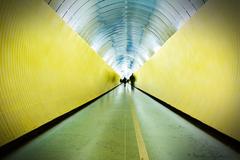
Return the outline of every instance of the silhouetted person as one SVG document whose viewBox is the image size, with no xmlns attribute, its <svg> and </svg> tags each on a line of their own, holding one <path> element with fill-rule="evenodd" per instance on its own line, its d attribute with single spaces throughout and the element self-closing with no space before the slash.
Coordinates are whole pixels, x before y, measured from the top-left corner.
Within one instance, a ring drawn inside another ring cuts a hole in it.
<svg viewBox="0 0 240 160">
<path fill-rule="evenodd" d="M 134 90 L 135 83 L 136 79 L 134 75 L 132 74 L 129 79 L 130 79 L 131 85 L 131 89 Z"/>
<path fill-rule="evenodd" d="M 126 86 L 127 80 L 125 77 L 119 81 L 124 84 L 124 88 Z"/>
</svg>

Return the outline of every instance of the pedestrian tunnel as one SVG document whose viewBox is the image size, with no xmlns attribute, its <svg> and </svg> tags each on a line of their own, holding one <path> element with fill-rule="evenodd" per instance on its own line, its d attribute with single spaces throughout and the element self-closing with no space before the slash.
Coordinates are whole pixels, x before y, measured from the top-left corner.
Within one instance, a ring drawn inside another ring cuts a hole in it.
<svg viewBox="0 0 240 160">
<path fill-rule="evenodd" d="M 0 159 L 77 159 L 90 160 L 109 159 L 124 160 L 145 159 L 162 160 L 222 159 L 236 160 L 240 159 L 240 130 L 239 126 L 240 106 L 240 25 L 239 16 L 240 2 L 236 0 L 225 1 L 221 0 L 105 0 L 42 0 L 32 1 L 0 0 Z M 131 79 L 134 83 L 123 81 L 119 81 L 123 79 Z"/>
</svg>

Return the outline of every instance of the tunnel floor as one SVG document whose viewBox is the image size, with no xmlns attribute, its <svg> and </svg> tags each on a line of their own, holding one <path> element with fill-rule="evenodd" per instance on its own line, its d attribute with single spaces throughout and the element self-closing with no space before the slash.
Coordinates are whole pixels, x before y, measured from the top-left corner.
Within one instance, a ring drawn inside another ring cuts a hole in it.
<svg viewBox="0 0 240 160">
<path fill-rule="evenodd" d="M 121 85 L 115 89 L 80 111 L 42 134 L 15 151 L 3 158 L 7 160 L 13 159 L 22 160 L 66 160 L 137 160 L 141 159 L 145 160 L 149 159 L 154 160 L 213 160 L 240 160 L 240 154 L 204 132 L 176 114 L 166 108 L 145 94 L 137 90 L 131 90 L 130 85 L 125 86 Z"/>
</svg>

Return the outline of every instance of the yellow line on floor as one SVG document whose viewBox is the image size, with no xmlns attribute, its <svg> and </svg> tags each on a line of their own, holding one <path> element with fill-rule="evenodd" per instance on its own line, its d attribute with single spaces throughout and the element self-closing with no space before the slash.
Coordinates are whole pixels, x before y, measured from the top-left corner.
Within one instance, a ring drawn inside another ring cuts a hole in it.
<svg viewBox="0 0 240 160">
<path fill-rule="evenodd" d="M 148 154 L 145 146 L 141 131 L 140 125 L 136 115 L 136 113 L 132 105 L 131 110 L 131 112 L 133 120 L 135 130 L 136 136 L 138 147 L 139 152 L 140 160 L 149 160 Z"/>
</svg>

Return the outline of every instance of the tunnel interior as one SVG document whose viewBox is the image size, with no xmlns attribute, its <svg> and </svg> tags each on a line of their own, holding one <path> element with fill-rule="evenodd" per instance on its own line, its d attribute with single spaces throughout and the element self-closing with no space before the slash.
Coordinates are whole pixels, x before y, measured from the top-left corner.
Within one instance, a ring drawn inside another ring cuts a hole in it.
<svg viewBox="0 0 240 160">
<path fill-rule="evenodd" d="M 161 159 L 168 160 L 209 160 L 213 159 L 226 160 L 240 160 L 240 128 L 238 123 L 240 114 L 240 11 L 240 1 L 236 0 L 227 1 L 223 0 L 38 0 L 34 1 L 24 0 L 0 0 L 0 159 L 12 160 L 43 159 L 54 159 L 63 160 L 68 159 L 99 160 L 114 159 L 118 160 L 135 159 L 146 160 L 150 159 L 157 160 Z"/>
<path fill-rule="evenodd" d="M 120 76 L 122 78 L 126 77 L 128 79 L 132 73 L 139 69 L 154 53 L 158 51 L 165 42 L 206 2 L 203 0 L 196 0 L 192 1 L 184 0 L 168 0 L 164 1 L 154 0 L 117 0 L 113 1 L 85 0 L 78 1 L 66 0 L 47 0 L 48 5 L 76 32 L 87 41 L 90 46 L 100 55 L 102 56 L 106 63 L 112 67 Z"/>
</svg>

